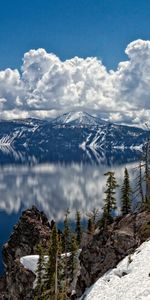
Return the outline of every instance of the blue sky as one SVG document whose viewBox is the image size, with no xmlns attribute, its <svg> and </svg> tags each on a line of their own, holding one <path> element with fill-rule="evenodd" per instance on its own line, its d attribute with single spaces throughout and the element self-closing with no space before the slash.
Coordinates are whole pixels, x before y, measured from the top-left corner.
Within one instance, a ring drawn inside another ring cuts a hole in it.
<svg viewBox="0 0 150 300">
<path fill-rule="evenodd" d="M 0 118 L 29 117 L 54 117 L 62 113 L 72 110 L 83 110 L 106 118 L 113 122 L 141 125 L 149 121 L 150 111 L 150 77 L 149 73 L 150 67 L 150 1 L 132 0 L 30 0 L 1 0 L 0 5 Z"/>
<path fill-rule="evenodd" d="M 24 53 L 31 49 L 45 48 L 47 52 L 53 52 L 62 59 L 66 59 L 76 56 L 83 57 L 92 56 L 96 56 L 101 59 L 106 67 L 115 69 L 119 62 L 126 59 L 124 52 L 127 45 L 130 42 L 139 38 L 144 39 L 150 39 L 150 1 L 134 0 L 29 0 L 14 0 L 0 1 L 0 69 L 20 67 L 22 58 Z"/>
</svg>

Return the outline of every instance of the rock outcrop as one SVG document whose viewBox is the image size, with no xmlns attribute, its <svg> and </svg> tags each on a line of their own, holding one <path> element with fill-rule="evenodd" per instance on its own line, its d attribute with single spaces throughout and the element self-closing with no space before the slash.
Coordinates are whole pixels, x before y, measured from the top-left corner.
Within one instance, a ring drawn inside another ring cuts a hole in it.
<svg viewBox="0 0 150 300">
<path fill-rule="evenodd" d="M 6 294 L 6 277 L 5 276 L 1 276 L 0 279 L 0 300 L 7 299 L 5 298 Z"/>
<path fill-rule="evenodd" d="M 121 260 L 127 255 L 131 253 L 143 242 L 148 238 L 150 238 L 150 212 L 143 212 L 136 214 L 130 214 L 124 217 L 118 217 L 113 224 L 109 226 L 107 230 L 101 230 L 95 234 L 92 240 L 83 249 L 80 255 L 80 260 L 81 266 L 80 275 L 78 278 L 76 289 L 77 296 L 81 296 L 86 288 L 90 286 L 100 277 L 110 269 L 115 267 L 118 263 Z"/>
<path fill-rule="evenodd" d="M 96 231 L 94 235 L 83 248 L 80 255 L 80 274 L 78 278 L 75 290 L 77 298 L 82 295 L 86 287 L 90 286 L 100 277 L 110 269 L 115 267 L 121 259 L 122 259 L 127 255 L 133 252 L 139 245 L 150 237 L 150 212 L 145 211 L 135 214 L 130 214 L 126 216 L 117 218 L 112 224 L 108 226 L 107 230 L 101 229 Z M 36 249 L 39 244 L 42 244 L 47 250 L 50 238 L 51 227 L 44 213 L 40 212 L 34 207 L 23 212 L 18 224 L 14 226 L 14 230 L 8 242 L 4 245 L 3 252 L 3 258 L 6 272 L 5 277 L 0 278 L 0 300 L 30 300 L 34 299 L 33 292 L 33 286 L 35 278 L 35 274 L 25 268 L 20 262 L 20 258 L 23 256 L 37 254 Z"/>
<path fill-rule="evenodd" d="M 3 257 L 6 274 L 6 282 L 5 280 L 6 288 L 6 295 L 1 299 L 16 300 L 33 300 L 33 284 L 35 279 L 35 275 L 30 271 L 25 269 L 20 262 L 20 257 L 28 255 L 36 254 L 36 249 L 39 244 L 42 244 L 47 249 L 50 236 L 50 225 L 47 218 L 43 212 L 39 212 L 34 206 L 32 209 L 29 209 L 23 212 L 18 224 L 14 226 L 14 230 L 8 242 L 4 245 L 3 250 Z"/>
</svg>

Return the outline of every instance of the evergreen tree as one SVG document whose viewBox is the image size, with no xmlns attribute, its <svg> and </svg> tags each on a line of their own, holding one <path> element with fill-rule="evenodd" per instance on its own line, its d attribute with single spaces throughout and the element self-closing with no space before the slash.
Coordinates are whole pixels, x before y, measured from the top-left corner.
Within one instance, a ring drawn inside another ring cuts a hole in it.
<svg viewBox="0 0 150 300">
<path fill-rule="evenodd" d="M 137 177 L 137 181 L 136 188 L 135 192 L 137 196 L 141 195 L 141 208 L 150 210 L 150 139 L 148 139 L 148 141 L 144 144 L 144 148 L 143 152 L 142 161 L 137 168 L 138 170 L 139 168 L 139 173 Z"/>
<path fill-rule="evenodd" d="M 58 254 L 59 250 L 58 235 L 56 225 L 54 225 L 52 231 L 52 250 L 55 266 L 55 274 L 54 272 L 55 276 L 55 300 L 57 300 L 58 288 Z"/>
<path fill-rule="evenodd" d="M 123 184 L 121 188 L 121 197 L 122 205 L 121 210 L 123 215 L 125 215 L 131 212 L 131 198 L 130 200 L 131 194 L 131 190 L 129 176 L 127 168 L 125 168 L 124 173 L 124 179 Z"/>
<path fill-rule="evenodd" d="M 112 213 L 116 208 L 116 204 L 115 191 L 117 186 L 118 188 L 118 185 L 115 178 L 115 173 L 110 171 L 106 173 L 103 175 L 107 176 L 106 186 L 105 195 L 106 193 L 106 198 L 104 199 L 103 216 L 104 226 L 111 222 L 112 220 Z"/>
<path fill-rule="evenodd" d="M 37 268 L 36 272 L 37 276 L 36 282 L 35 295 L 34 299 L 37 300 L 44 300 L 42 293 L 43 295 L 43 283 L 44 267 L 44 253 L 43 248 L 40 244 L 37 248 L 37 252 L 39 256 L 38 262 L 37 264 Z"/>
<path fill-rule="evenodd" d="M 69 209 L 67 209 L 64 220 L 64 229 L 63 233 L 62 246 L 64 253 L 68 253 L 66 252 L 70 251 L 70 229 L 69 222 L 69 218 L 68 218 L 70 213 Z"/>
<path fill-rule="evenodd" d="M 63 289 L 64 299 L 67 299 L 67 294 L 69 286 L 68 285 L 68 260 L 67 253 L 70 252 L 71 233 L 70 230 L 69 220 L 69 216 L 70 212 L 69 209 L 67 209 L 64 220 L 64 226 L 63 237 L 62 244 L 65 257 L 64 258 L 64 284 Z"/>
<path fill-rule="evenodd" d="M 81 216 L 79 211 L 77 209 L 76 214 L 76 228 L 75 228 L 77 243 L 78 243 L 78 247 L 80 247 L 82 235 L 81 222 Z"/>
<path fill-rule="evenodd" d="M 143 183 L 143 178 L 142 169 L 143 165 L 142 167 L 142 162 L 140 161 L 138 166 L 137 166 L 136 170 L 138 170 L 138 174 L 136 178 L 136 184 L 134 192 L 135 196 L 138 197 L 140 196 L 141 203 L 140 207 L 143 208 L 144 206 L 145 199 L 144 198 Z"/>
<path fill-rule="evenodd" d="M 44 296 L 46 300 L 51 300 L 57 299 L 57 295 L 58 291 L 57 289 L 58 283 L 57 273 L 58 267 L 58 236 L 57 231 L 56 224 L 54 224 L 52 229 L 51 236 L 48 253 L 48 259 L 45 266 L 44 282 L 44 286 L 43 295 Z"/>
<path fill-rule="evenodd" d="M 87 231 L 89 234 L 93 234 L 94 232 L 94 226 L 93 222 L 91 218 L 88 218 Z"/>
<path fill-rule="evenodd" d="M 70 261 L 71 265 L 71 278 L 73 281 L 74 276 L 74 272 L 76 268 L 77 262 L 77 254 L 78 246 L 76 238 L 77 237 L 73 234 L 71 238 L 71 243 L 70 247 L 71 259 Z"/>
<path fill-rule="evenodd" d="M 149 209 L 150 209 L 150 139 L 148 139 L 148 140 L 145 144 L 143 156 L 144 166 L 144 172 L 145 188 L 145 192 L 146 190 L 145 196 L 145 200 L 146 208 Z"/>
</svg>

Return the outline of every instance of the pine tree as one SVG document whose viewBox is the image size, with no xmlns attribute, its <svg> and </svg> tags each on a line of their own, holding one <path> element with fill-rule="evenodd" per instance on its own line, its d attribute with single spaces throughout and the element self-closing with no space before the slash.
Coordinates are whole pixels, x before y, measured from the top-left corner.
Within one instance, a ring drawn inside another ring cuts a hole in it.
<svg viewBox="0 0 150 300">
<path fill-rule="evenodd" d="M 76 268 L 77 262 L 77 254 L 78 246 L 76 238 L 77 237 L 73 234 L 71 238 L 70 250 L 71 256 L 71 262 L 70 260 L 71 266 L 71 278 L 73 281 L 74 276 L 74 272 Z"/>
<path fill-rule="evenodd" d="M 48 253 L 48 258 L 47 262 L 45 266 L 44 282 L 44 286 L 43 295 L 47 300 L 52 299 L 57 299 L 57 297 L 58 289 L 57 291 L 58 283 L 57 273 L 58 267 L 58 236 L 57 231 L 56 224 L 54 224 L 52 229 L 51 236 Z"/>
<path fill-rule="evenodd" d="M 124 173 L 124 179 L 123 184 L 121 188 L 121 197 L 122 205 L 121 210 L 123 215 L 125 215 L 131 212 L 131 198 L 130 200 L 131 194 L 131 190 L 129 176 L 127 168 L 125 168 Z"/>
<path fill-rule="evenodd" d="M 94 232 L 94 225 L 92 220 L 89 216 L 87 226 L 87 233 L 92 235 Z"/>
<path fill-rule="evenodd" d="M 54 272 L 55 276 L 55 300 L 57 300 L 58 288 L 58 252 L 59 250 L 58 237 L 56 225 L 54 225 L 52 231 L 52 251 L 54 259 L 55 267 L 55 274 Z"/>
<path fill-rule="evenodd" d="M 144 148 L 143 152 L 142 161 L 137 168 L 138 170 L 139 168 L 139 173 L 137 177 L 137 181 L 136 188 L 135 192 L 137 196 L 141 195 L 141 208 L 150 210 L 150 139 L 148 139 L 148 141 L 144 144 Z M 145 190 L 145 194 L 144 192 Z"/>
<path fill-rule="evenodd" d="M 106 173 L 103 175 L 107 176 L 106 186 L 105 195 L 106 193 L 106 198 L 104 199 L 103 216 L 104 226 L 111 222 L 112 220 L 112 213 L 116 208 L 116 204 L 115 191 L 118 186 L 118 185 L 115 178 L 115 173 L 110 171 Z"/>
<path fill-rule="evenodd" d="M 37 300 L 44 300 L 43 295 L 42 297 L 43 291 L 43 284 L 44 268 L 44 251 L 42 246 L 40 244 L 37 248 L 37 252 L 39 256 L 38 262 L 37 264 L 37 268 L 36 272 L 37 276 L 36 282 L 35 295 L 34 299 Z"/>
<path fill-rule="evenodd" d="M 145 198 L 145 203 L 147 208 L 150 209 L 150 138 L 145 144 L 144 151 L 144 155 L 143 159 L 144 163 L 144 176 L 146 189 Z"/>
<path fill-rule="evenodd" d="M 65 215 L 64 224 L 64 229 L 63 234 L 62 245 L 64 253 L 68 253 L 66 252 L 70 251 L 70 230 L 69 221 L 69 217 L 68 219 L 70 212 L 68 208 Z"/>
<path fill-rule="evenodd" d="M 138 170 L 138 173 L 136 179 L 136 184 L 134 192 L 135 196 L 138 197 L 140 196 L 141 203 L 140 207 L 143 208 L 145 200 L 144 198 L 143 183 L 142 165 L 142 163 L 140 160 L 138 167 L 137 165 L 136 170 Z"/>
<path fill-rule="evenodd" d="M 76 229 L 75 227 L 76 236 L 78 247 L 80 247 L 82 235 L 81 222 L 81 216 L 79 211 L 77 209 L 76 214 Z"/>
<path fill-rule="evenodd" d="M 65 255 L 64 260 L 64 288 L 63 286 L 64 299 L 67 299 L 68 285 L 68 259 L 67 254 L 70 250 L 71 234 L 70 232 L 69 217 L 70 212 L 69 209 L 67 209 L 64 220 L 64 224 L 63 239 L 62 243 L 63 247 L 62 246 Z"/>
<path fill-rule="evenodd" d="M 53 263 L 52 255 L 50 247 L 51 247 L 49 244 L 48 259 L 45 265 L 44 283 L 43 292 L 43 296 L 45 300 L 48 300 L 52 298 L 52 296 L 54 300 L 54 296 L 55 276 L 55 268 L 54 270 L 55 265 Z"/>
</svg>

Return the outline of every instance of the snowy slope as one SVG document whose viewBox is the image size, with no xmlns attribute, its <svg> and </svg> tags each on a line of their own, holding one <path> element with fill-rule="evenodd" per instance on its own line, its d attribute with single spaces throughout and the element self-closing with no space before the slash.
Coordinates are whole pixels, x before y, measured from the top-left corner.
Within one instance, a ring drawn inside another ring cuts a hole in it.
<svg viewBox="0 0 150 300">
<path fill-rule="evenodd" d="M 105 124 L 105 121 L 100 119 L 101 118 L 94 117 L 85 112 L 79 111 L 77 112 L 72 112 L 66 113 L 58 117 L 54 120 L 53 119 L 53 124 L 59 124 L 72 125 L 76 126 L 74 125 L 86 126 L 84 125 L 91 126 L 98 126 L 102 124 Z"/>
<path fill-rule="evenodd" d="M 106 300 L 150 300 L 150 241 L 146 241 L 137 249 L 133 255 L 128 256 L 119 263 L 116 268 L 109 271 L 95 283 L 92 287 L 88 289 L 85 293 L 80 299 L 89 300 L 101 300 L 99 299 Z"/>
</svg>

